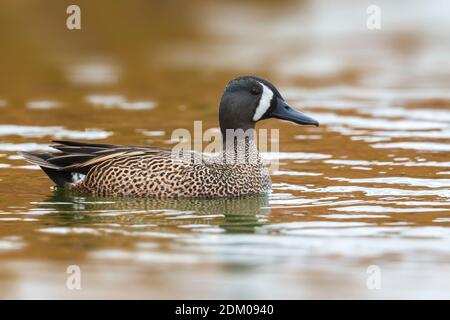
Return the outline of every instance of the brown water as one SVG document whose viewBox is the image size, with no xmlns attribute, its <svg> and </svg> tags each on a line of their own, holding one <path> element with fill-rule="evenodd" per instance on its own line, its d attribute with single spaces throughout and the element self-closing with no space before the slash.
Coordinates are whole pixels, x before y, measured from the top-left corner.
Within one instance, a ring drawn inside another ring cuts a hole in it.
<svg viewBox="0 0 450 320">
<path fill-rule="evenodd" d="M 450 44 L 449 4 L 445 1 L 378 1 L 382 14 L 382 30 L 369 32 L 365 27 L 367 1 L 326 2 L 250 1 L 215 4 L 199 1 L 79 2 L 82 9 L 82 31 L 65 30 L 65 3 L 22 1 L 0 3 L 0 71 L 0 298 L 446 298 L 450 298 Z M 22 150 L 47 150 L 49 141 L 54 138 L 104 142 L 171 146 L 171 132 L 177 128 L 193 129 L 193 120 L 202 120 L 204 129 L 217 127 L 217 103 L 228 79 L 244 74 L 256 74 L 274 81 L 288 102 L 322 122 L 319 128 L 302 127 L 270 119 L 259 127 L 280 129 L 280 168 L 273 173 L 273 193 L 266 197 L 231 200 L 128 200 L 81 197 L 51 190 L 51 183 L 39 169 L 24 162 L 15 152 Z M 82 290 L 68 290 L 66 269 L 70 264 L 81 267 Z M 378 266 L 381 273 L 381 289 L 371 291 L 366 284 L 370 265 Z"/>
</svg>

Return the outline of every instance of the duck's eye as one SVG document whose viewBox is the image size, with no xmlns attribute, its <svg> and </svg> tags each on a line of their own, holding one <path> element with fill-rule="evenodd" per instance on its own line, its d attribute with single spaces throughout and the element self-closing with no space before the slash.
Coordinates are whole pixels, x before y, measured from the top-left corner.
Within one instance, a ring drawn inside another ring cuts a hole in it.
<svg viewBox="0 0 450 320">
<path fill-rule="evenodd" d="M 261 89 L 259 87 L 255 86 L 253 86 L 250 91 L 252 93 L 250 94 L 257 95 L 261 94 Z"/>
</svg>

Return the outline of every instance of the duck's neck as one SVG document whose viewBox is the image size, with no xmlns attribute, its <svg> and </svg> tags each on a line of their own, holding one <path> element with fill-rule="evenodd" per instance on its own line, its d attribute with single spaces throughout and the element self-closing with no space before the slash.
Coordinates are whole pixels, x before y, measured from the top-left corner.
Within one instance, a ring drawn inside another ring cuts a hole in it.
<svg viewBox="0 0 450 320">
<path fill-rule="evenodd" d="M 226 162 L 231 162 L 235 164 L 255 163 L 259 163 L 260 159 L 255 140 L 256 130 L 253 128 L 245 130 L 241 129 L 233 130 L 234 129 L 222 130 L 223 154 L 226 158 Z"/>
</svg>

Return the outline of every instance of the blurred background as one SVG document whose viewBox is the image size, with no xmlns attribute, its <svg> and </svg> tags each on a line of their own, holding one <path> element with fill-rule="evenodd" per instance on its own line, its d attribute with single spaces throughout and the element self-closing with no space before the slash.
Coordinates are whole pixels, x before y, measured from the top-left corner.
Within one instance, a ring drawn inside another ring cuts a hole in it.
<svg viewBox="0 0 450 320">
<path fill-rule="evenodd" d="M 303 87 L 338 85 L 358 85 L 368 87 L 401 87 L 442 88 L 447 86 L 449 37 L 448 5 L 446 1 L 415 1 L 410 6 L 408 1 L 380 1 L 376 3 L 381 9 L 381 30 L 367 30 L 366 23 L 368 16 L 366 9 L 373 3 L 369 1 L 341 1 L 331 4 L 326 1 L 231 1 L 225 4 L 206 1 L 117 1 L 113 4 L 105 1 L 78 1 L 82 15 L 82 30 L 70 30 L 66 28 L 66 9 L 71 1 L 20 1 L 4 1 L 1 5 L 1 38 L 4 44 L 1 54 L 0 67 L 5 76 L 0 80 L 2 97 L 18 107 L 26 103 L 28 98 L 61 100 L 65 98 L 77 103 L 83 102 L 82 95 L 103 91 L 116 91 L 138 96 L 142 91 L 155 98 L 161 97 L 181 100 L 187 93 L 203 88 L 202 94 L 196 96 L 196 101 L 209 103 L 208 93 L 217 86 L 221 87 L 232 75 L 250 73 L 266 76 L 281 84 L 297 84 Z"/>
<path fill-rule="evenodd" d="M 250 0 L 238 1 L 167 0 L 162 1 L 50 1 L 17 0 L 0 2 L 0 222 L 0 298 L 354 298 L 450 298 L 450 204 L 450 3 L 444 0 L 384 1 L 347 0 L 339 1 Z M 322 122 L 320 128 L 303 128 L 276 121 L 264 122 L 261 127 L 280 128 L 281 169 L 274 173 L 274 192 L 269 198 L 244 201 L 181 202 L 123 201 L 98 199 L 55 193 L 44 174 L 18 157 L 16 151 L 49 150 L 50 139 L 92 140 L 101 142 L 171 146 L 170 135 L 175 128 L 193 129 L 193 120 L 204 120 L 203 128 L 217 127 L 218 102 L 228 80 L 244 74 L 263 76 L 275 84 L 288 102 Z M 70 264 L 80 265 L 85 280 L 81 291 L 67 290 L 65 269 Z M 383 275 L 382 290 L 368 290 L 366 268 L 372 264 L 380 266 Z M 66 29 L 66 8 L 73 3 L 81 7 L 81 30 Z M 370 4 L 381 8 L 381 30 L 369 30 L 366 25 Z"/>
</svg>

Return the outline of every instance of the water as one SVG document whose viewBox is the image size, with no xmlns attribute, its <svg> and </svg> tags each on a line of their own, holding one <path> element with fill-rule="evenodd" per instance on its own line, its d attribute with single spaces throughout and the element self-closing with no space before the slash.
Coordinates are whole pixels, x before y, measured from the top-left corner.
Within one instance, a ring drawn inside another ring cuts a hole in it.
<svg viewBox="0 0 450 320">
<path fill-rule="evenodd" d="M 366 4 L 356 0 L 337 4 L 326 2 L 255 2 L 224 4 L 176 2 L 176 7 L 143 1 L 112 6 L 82 2 L 82 12 L 89 12 L 89 25 L 79 33 L 67 32 L 60 23 L 59 9 L 51 2 L 38 5 L 28 1 L 0 6 L 0 37 L 6 42 L 7 31 L 23 23 L 7 47 L 0 52 L 0 67 L 10 75 L 0 79 L 0 298 L 433 298 L 450 298 L 450 282 L 450 85 L 448 4 L 444 1 L 417 1 L 413 7 L 406 1 L 380 1 L 383 17 L 383 31 L 370 32 L 365 28 Z M 265 153 L 266 159 L 280 158 L 280 166 L 273 174 L 273 193 L 266 197 L 206 201 L 96 198 L 51 190 L 51 183 L 39 169 L 21 160 L 16 151 L 47 151 L 50 139 L 70 139 L 111 143 L 171 146 L 171 132 L 178 127 L 193 130 L 193 120 L 203 120 L 203 129 L 217 127 L 218 100 L 228 79 L 246 73 L 262 75 L 275 82 L 288 102 L 322 122 L 319 128 L 297 126 L 274 120 L 263 122 L 260 128 L 280 128 L 280 154 Z M 67 266 L 79 265 L 82 272 L 82 290 L 66 289 Z M 369 290 L 366 284 L 372 264 L 381 269 L 381 290 Z M 46 34 L 46 40 L 36 44 L 34 37 Z M 26 20 L 26 11 L 33 12 L 34 20 Z M 409 15 L 402 14 L 408 5 Z"/>
</svg>

